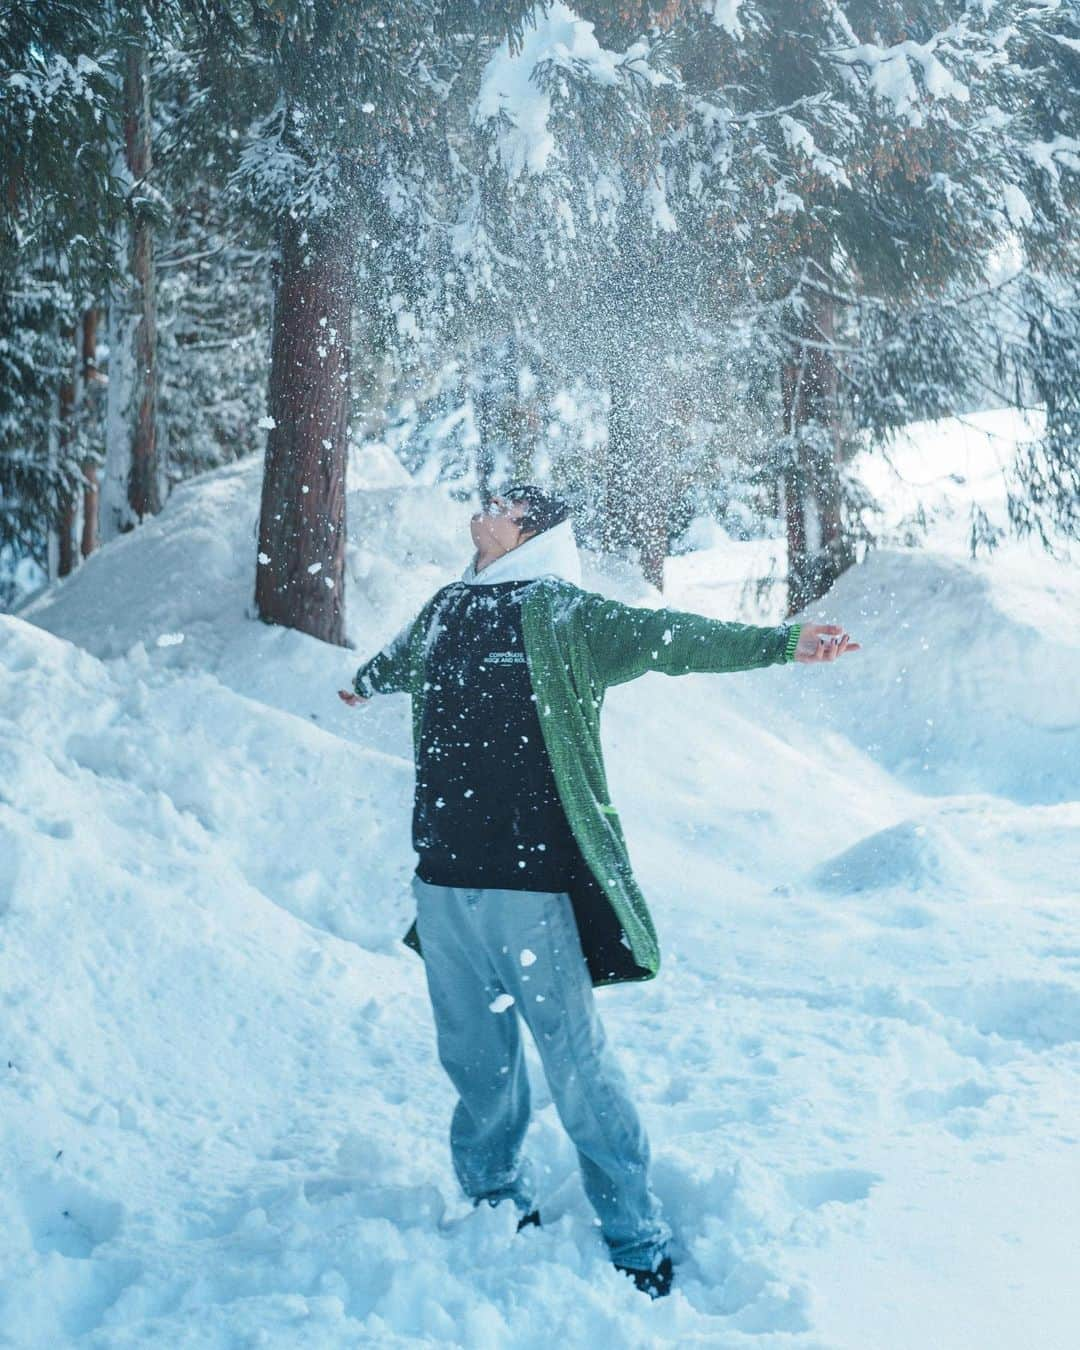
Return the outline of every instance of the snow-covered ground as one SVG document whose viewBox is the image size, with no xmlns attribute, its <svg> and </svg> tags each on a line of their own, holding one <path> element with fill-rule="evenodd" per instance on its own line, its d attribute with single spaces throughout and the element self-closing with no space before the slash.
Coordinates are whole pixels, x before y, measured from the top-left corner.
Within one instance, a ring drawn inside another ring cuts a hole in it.
<svg viewBox="0 0 1080 1350">
<path fill-rule="evenodd" d="M 386 1347 L 698 1346 L 849 1350 L 1071 1350 L 1078 1344 L 1080 1223 L 1080 683 L 1080 572 L 1031 545 L 1010 544 L 974 564 L 965 556 L 966 504 L 973 496 L 1003 523 L 997 465 L 1015 431 L 997 414 L 915 433 L 893 462 L 942 502 L 926 548 L 882 547 L 805 617 L 844 623 L 863 649 L 835 665 L 673 679 L 654 674 L 609 692 L 603 726 L 611 785 L 664 951 L 659 979 L 596 993 L 652 1138 L 656 1187 L 678 1236 L 678 1288 L 654 1305 L 610 1267 L 531 1045 L 536 1114 L 529 1142 L 545 1178 L 542 1228 L 516 1233 L 510 1209 L 472 1211 L 456 1189 L 446 1139 L 454 1092 L 438 1063 L 421 961 L 399 941 L 410 921 L 412 771 L 406 697 L 349 710 L 336 697 L 359 663 L 469 561 L 468 512 L 437 487 L 416 487 L 373 451 L 351 478 L 348 608 L 356 652 L 340 651 L 251 619 L 259 464 L 234 465 L 181 488 L 158 519 L 108 547 L 19 616 L 0 619 L 0 1345 Z M 713 547 L 670 560 L 665 605 L 769 623 L 779 611 L 739 607 L 740 585 L 769 547 L 718 539 Z M 660 597 L 586 555 L 586 585 L 645 604 Z M 898 518 L 911 509 L 910 489 L 870 462 L 863 473 Z"/>
</svg>

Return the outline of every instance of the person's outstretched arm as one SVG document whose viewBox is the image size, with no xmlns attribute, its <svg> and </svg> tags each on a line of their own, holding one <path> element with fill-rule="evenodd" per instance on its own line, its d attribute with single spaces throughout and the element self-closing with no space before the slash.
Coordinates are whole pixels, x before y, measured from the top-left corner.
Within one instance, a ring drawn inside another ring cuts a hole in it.
<svg viewBox="0 0 1080 1350">
<path fill-rule="evenodd" d="M 412 683 L 411 673 L 410 642 L 412 632 L 417 619 L 408 622 L 376 655 L 358 669 L 354 677 L 352 691 L 339 690 L 339 697 L 352 706 L 369 701 L 377 693 L 410 692 Z"/>
<path fill-rule="evenodd" d="M 582 598 L 584 628 L 594 666 L 604 686 L 626 682 L 650 671 L 671 675 L 736 672 L 781 663 L 832 660 L 845 651 L 859 650 L 840 626 L 798 623 L 761 626 L 715 620 L 693 613 L 664 608 L 648 609 L 629 606 L 590 592 Z"/>
</svg>

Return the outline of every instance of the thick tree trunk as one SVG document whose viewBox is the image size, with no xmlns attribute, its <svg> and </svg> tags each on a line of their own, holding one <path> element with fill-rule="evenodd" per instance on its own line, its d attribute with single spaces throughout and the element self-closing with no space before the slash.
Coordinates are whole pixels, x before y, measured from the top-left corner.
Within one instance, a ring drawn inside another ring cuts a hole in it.
<svg viewBox="0 0 1080 1350">
<path fill-rule="evenodd" d="M 350 327 L 355 259 L 351 232 L 341 226 L 317 231 L 287 217 L 281 229 L 278 285 L 275 300 L 268 404 L 273 425 L 268 434 L 262 494 L 255 604 L 263 621 L 292 627 L 334 644 L 344 645 L 345 481 L 350 380 Z"/>
<path fill-rule="evenodd" d="M 82 471 L 84 480 L 82 517 L 81 554 L 84 559 L 98 547 L 99 509 L 99 495 L 97 477 L 97 462 L 89 457 L 82 461 Z M 100 378 L 97 368 L 96 356 L 98 313 L 97 308 L 88 308 L 83 315 L 81 339 L 82 383 L 84 404 L 88 399 L 92 388 Z"/>
</svg>

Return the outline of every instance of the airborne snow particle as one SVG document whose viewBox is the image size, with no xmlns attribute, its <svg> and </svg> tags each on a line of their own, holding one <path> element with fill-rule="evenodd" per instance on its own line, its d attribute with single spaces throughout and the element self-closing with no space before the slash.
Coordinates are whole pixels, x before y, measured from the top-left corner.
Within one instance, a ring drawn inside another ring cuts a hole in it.
<svg viewBox="0 0 1080 1350">
<path fill-rule="evenodd" d="M 322 570 L 322 564 L 317 562 L 310 565 L 307 569 L 309 574 L 314 575 Z"/>
<path fill-rule="evenodd" d="M 309 486 L 305 484 L 306 485 L 302 485 L 301 490 L 303 494 L 308 494 L 310 490 Z"/>
<path fill-rule="evenodd" d="M 271 560 L 270 556 L 265 553 L 260 551 L 258 555 L 258 564 L 265 565 L 269 564 Z"/>
<path fill-rule="evenodd" d="M 277 424 L 274 418 L 270 416 L 265 416 L 258 420 L 257 428 L 267 430 L 275 429 Z"/>
<path fill-rule="evenodd" d="M 161 648 L 182 644 L 185 639 L 185 635 L 181 632 L 176 633 L 166 633 L 159 635 L 156 641 L 156 645 Z"/>
<path fill-rule="evenodd" d="M 526 967 L 530 966 L 536 962 L 537 958 L 535 953 L 526 947 L 520 953 L 519 959 L 522 966 Z"/>
<path fill-rule="evenodd" d="M 502 1013 L 514 1004 L 515 1001 L 513 997 L 506 993 L 502 993 L 496 997 L 489 1006 L 490 1011 L 494 1013 Z"/>
</svg>

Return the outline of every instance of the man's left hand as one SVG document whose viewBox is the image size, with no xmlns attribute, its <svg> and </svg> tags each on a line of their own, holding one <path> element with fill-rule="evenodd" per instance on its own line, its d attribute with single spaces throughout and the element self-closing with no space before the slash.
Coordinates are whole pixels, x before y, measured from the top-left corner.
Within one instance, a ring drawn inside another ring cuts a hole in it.
<svg viewBox="0 0 1080 1350">
<path fill-rule="evenodd" d="M 794 660 L 805 663 L 835 661 L 842 653 L 860 650 L 860 644 L 852 642 L 842 626 L 826 624 L 803 624 L 794 655 Z"/>
</svg>

